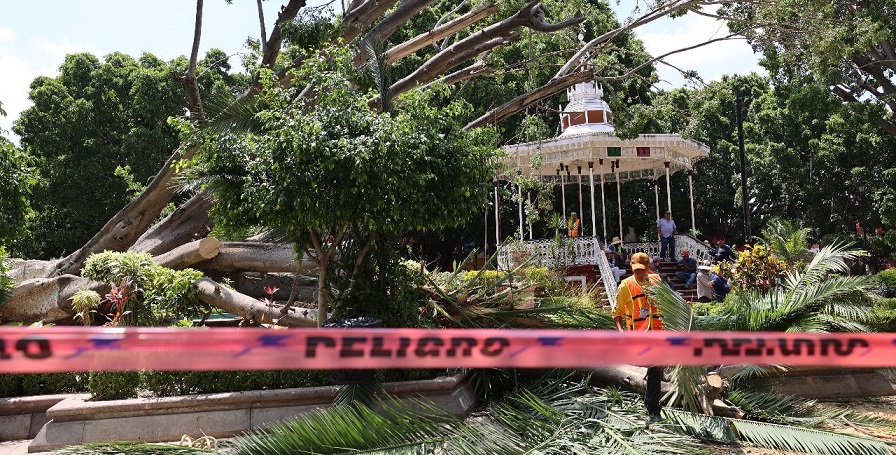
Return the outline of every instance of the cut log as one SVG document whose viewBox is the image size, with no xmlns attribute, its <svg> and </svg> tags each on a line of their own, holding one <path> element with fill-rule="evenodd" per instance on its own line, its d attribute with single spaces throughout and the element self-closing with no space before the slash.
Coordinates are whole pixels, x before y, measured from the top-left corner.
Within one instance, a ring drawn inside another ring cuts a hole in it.
<svg viewBox="0 0 896 455">
<path fill-rule="evenodd" d="M 109 289 L 108 285 L 98 283 L 82 277 L 71 275 L 63 275 L 58 277 L 48 278 L 35 278 L 23 281 L 13 288 L 12 293 L 6 304 L 0 307 L 0 322 L 20 322 L 27 324 L 42 321 L 46 323 L 63 321 L 69 319 L 75 314 L 71 304 L 71 298 L 78 291 L 84 289 L 92 289 L 104 295 Z"/>
<path fill-rule="evenodd" d="M 206 261 L 215 257 L 220 253 L 221 247 L 221 242 L 217 239 L 213 237 L 207 237 L 200 240 L 194 241 L 180 246 L 168 252 L 153 258 L 156 263 L 162 266 L 178 270 L 186 268 L 200 262 Z"/>
<path fill-rule="evenodd" d="M 722 399 L 714 399 L 711 406 L 712 410 L 712 415 L 731 418 L 742 419 L 746 414 L 742 409 Z"/>
<path fill-rule="evenodd" d="M 628 391 L 643 394 L 646 390 L 646 378 L 647 368 L 628 365 L 620 365 L 618 366 L 606 366 L 586 368 L 576 370 L 582 373 L 591 375 L 591 383 L 602 385 L 613 385 Z M 663 394 L 671 390 L 672 384 L 666 381 L 662 381 L 661 389 Z"/>
<path fill-rule="evenodd" d="M 285 315 L 281 315 L 278 306 L 269 306 L 251 297 L 229 289 L 208 278 L 201 278 L 196 282 L 199 289 L 199 299 L 203 302 L 227 312 L 232 313 L 247 319 L 251 318 L 259 322 L 294 327 L 317 327 L 317 314 L 316 310 L 297 308 Z"/>
<path fill-rule="evenodd" d="M 307 258 L 301 261 L 301 265 L 296 259 L 293 246 L 267 243 L 241 242 L 222 242 L 220 254 L 212 259 L 196 264 L 195 268 L 205 271 L 232 272 L 286 272 L 293 273 L 311 270 L 317 266 L 316 262 Z"/>
</svg>

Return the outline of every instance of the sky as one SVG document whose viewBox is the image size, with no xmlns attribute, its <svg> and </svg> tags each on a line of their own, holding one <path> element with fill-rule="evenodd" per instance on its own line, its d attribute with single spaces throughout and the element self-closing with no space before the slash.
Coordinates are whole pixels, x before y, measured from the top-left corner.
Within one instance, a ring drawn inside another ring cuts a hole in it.
<svg viewBox="0 0 896 455">
<path fill-rule="evenodd" d="M 20 112 L 31 105 L 28 96 L 30 81 L 41 75 L 55 77 L 66 53 L 89 52 L 100 57 L 116 50 L 137 57 L 147 51 L 164 60 L 190 54 L 195 16 L 195 2 L 190 0 L 153 0 L 149 1 L 121 0 L 0 0 L 0 102 L 7 115 L 0 117 L 0 133 L 18 144 L 18 139 L 10 130 Z M 255 0 L 235 0 L 229 5 L 223 0 L 205 0 L 200 55 L 214 46 L 231 55 L 230 64 L 236 68 L 247 37 L 260 37 Z M 723 75 L 746 74 L 755 71 L 765 75 L 748 45 L 744 40 L 714 44 L 667 58 L 678 68 L 696 70 L 707 82 L 720 79 Z M 705 17 L 688 15 L 677 19 L 663 18 L 647 26 L 638 28 L 636 33 L 651 54 L 656 55 L 723 35 L 728 31 L 724 25 Z M 657 88 L 668 89 L 682 86 L 684 82 L 677 72 L 660 64 L 658 70 L 663 81 Z M 281 4 L 274 0 L 268 0 L 264 3 L 266 27 L 269 31 Z M 628 11 L 635 0 L 623 0 L 613 7 L 618 13 Z"/>
</svg>

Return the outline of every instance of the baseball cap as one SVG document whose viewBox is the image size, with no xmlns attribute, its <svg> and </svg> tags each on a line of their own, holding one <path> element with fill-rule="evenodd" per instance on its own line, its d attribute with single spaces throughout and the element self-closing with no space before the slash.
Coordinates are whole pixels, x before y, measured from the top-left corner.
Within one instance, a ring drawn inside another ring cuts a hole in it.
<svg viewBox="0 0 896 455">
<path fill-rule="evenodd" d="M 650 263 L 650 259 L 648 255 L 642 252 L 640 252 L 632 255 L 630 263 L 632 270 L 645 269 L 649 267 Z"/>
<path fill-rule="evenodd" d="M 689 256 L 689 251 L 687 250 L 682 250 L 681 252 L 682 256 Z"/>
</svg>

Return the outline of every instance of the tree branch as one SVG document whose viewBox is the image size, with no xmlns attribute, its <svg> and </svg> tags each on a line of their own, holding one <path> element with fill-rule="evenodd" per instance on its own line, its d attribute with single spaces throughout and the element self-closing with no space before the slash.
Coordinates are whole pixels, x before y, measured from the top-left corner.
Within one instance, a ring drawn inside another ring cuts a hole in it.
<svg viewBox="0 0 896 455">
<path fill-rule="evenodd" d="M 387 64 L 392 64 L 404 57 L 409 55 L 448 36 L 452 35 L 485 18 L 493 14 L 498 11 L 498 7 L 493 3 L 488 3 L 482 5 L 459 17 L 441 26 L 439 26 L 428 32 L 423 33 L 412 38 L 387 50 L 385 54 L 385 60 Z"/>
<path fill-rule="evenodd" d="M 571 86 L 584 81 L 593 80 L 595 76 L 593 70 L 587 69 L 572 74 L 552 79 L 540 87 L 525 94 L 519 96 L 490 111 L 473 121 L 467 124 L 463 129 L 467 130 L 483 126 L 487 124 L 495 124 L 537 102 L 562 91 Z"/>
</svg>

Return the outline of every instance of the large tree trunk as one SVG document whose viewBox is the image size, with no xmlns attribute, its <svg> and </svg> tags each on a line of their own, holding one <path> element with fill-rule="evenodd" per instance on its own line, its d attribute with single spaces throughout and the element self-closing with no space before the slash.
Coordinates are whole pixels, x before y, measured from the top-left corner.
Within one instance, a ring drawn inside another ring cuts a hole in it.
<svg viewBox="0 0 896 455">
<path fill-rule="evenodd" d="M 69 275 L 64 275 L 50 278 L 33 278 L 21 282 L 13 289 L 12 294 L 5 304 L 0 309 L 0 322 L 21 322 L 27 324 L 42 321 L 46 323 L 51 323 L 69 320 L 74 314 L 70 298 L 78 291 L 84 289 L 93 289 L 102 295 L 108 291 L 108 286 L 79 276 Z"/>
<path fill-rule="evenodd" d="M 230 313 L 236 314 L 246 319 L 251 319 L 259 323 L 264 323 L 295 327 L 317 327 L 317 312 L 311 309 L 297 308 L 292 309 L 289 313 L 282 315 L 278 306 L 273 305 L 269 306 L 256 299 L 229 289 L 208 278 L 201 278 L 197 283 L 199 290 L 199 298 L 203 302 Z"/>
<path fill-rule="evenodd" d="M 201 192 L 193 197 L 160 222 L 154 225 L 138 238 L 130 250 L 147 252 L 155 256 L 166 252 L 186 243 L 205 237 L 215 225 L 209 216 L 209 211 L 213 204 L 211 199 L 206 192 Z"/>
<path fill-rule="evenodd" d="M 182 245 L 168 252 L 153 258 L 155 262 L 161 266 L 179 270 L 192 266 L 197 263 L 208 260 L 215 257 L 220 253 L 221 247 L 221 243 L 218 239 L 211 237 L 207 237 L 202 239 Z"/>
<path fill-rule="evenodd" d="M 300 273 L 317 267 L 317 262 L 306 258 L 300 262 L 296 260 L 296 254 L 292 245 L 284 245 L 264 243 L 242 242 L 222 242 L 219 254 L 212 259 L 196 264 L 195 268 L 205 271 L 228 272 L 262 272 L 273 273 L 277 272 Z"/>
</svg>

